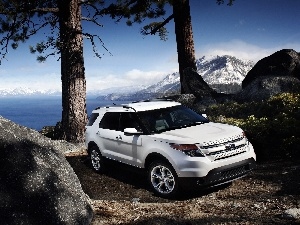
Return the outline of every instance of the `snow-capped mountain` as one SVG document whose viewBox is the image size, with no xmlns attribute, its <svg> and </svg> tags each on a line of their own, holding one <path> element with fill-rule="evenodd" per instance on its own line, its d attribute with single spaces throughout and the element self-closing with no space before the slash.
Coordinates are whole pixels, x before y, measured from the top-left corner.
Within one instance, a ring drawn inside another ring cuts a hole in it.
<svg viewBox="0 0 300 225">
<path fill-rule="evenodd" d="M 197 71 L 208 84 L 219 92 L 224 92 L 228 93 L 228 86 L 233 85 L 240 87 L 243 80 L 247 73 L 255 64 L 251 61 L 247 61 L 236 58 L 232 56 L 224 55 L 226 56 L 217 56 L 207 60 L 206 56 L 196 60 Z M 88 92 L 87 94 L 96 96 L 100 99 L 107 100 L 136 100 L 159 97 L 172 94 L 180 93 L 180 83 L 179 72 L 168 75 L 162 80 L 155 84 L 149 86 L 137 85 L 128 87 L 118 87 L 106 89 L 105 90 Z M 48 95 L 52 96 L 57 95 L 61 95 L 61 91 L 53 90 L 34 90 L 27 88 L 18 88 L 14 89 L 10 89 L 0 90 L 0 97 L 7 96 L 5 97 L 14 96 L 43 96 Z M 225 91 L 223 90 L 225 85 Z"/>
<path fill-rule="evenodd" d="M 254 62 L 250 61 L 242 60 L 236 58 L 236 57 L 226 55 L 224 56 L 217 56 L 210 59 L 203 57 L 197 60 L 196 61 L 197 71 L 199 75 L 201 75 L 205 82 L 209 84 L 213 88 L 220 92 L 225 92 L 230 93 L 232 89 L 236 90 L 239 86 L 241 89 L 241 84 L 246 75 L 250 69 L 254 66 Z M 134 94 L 126 93 L 112 93 L 105 96 L 100 97 L 106 100 L 136 100 L 160 97 L 167 95 L 180 93 L 180 81 L 179 72 L 167 75 L 163 80 L 144 89 L 136 92 Z M 232 85 L 233 87 L 227 88 Z"/>
<path fill-rule="evenodd" d="M 4 89 L 0 90 L 0 96 L 5 97 L 22 96 L 52 96 L 61 95 L 61 92 L 56 90 L 32 90 L 34 89 L 19 87 L 21 88 L 9 89 Z"/>
<path fill-rule="evenodd" d="M 121 93 L 128 93 L 128 94 L 137 92 L 144 89 L 148 87 L 147 85 L 137 85 L 135 86 L 130 86 L 116 87 L 112 87 L 100 90 L 96 90 L 88 91 L 87 94 L 90 95 L 107 95 L 112 93 L 116 94 Z"/>
<path fill-rule="evenodd" d="M 236 57 L 226 55 L 224 56 L 217 56 L 209 60 L 204 57 L 201 58 L 196 61 L 198 72 L 209 85 L 216 84 L 231 84 L 235 83 L 241 85 L 242 82 L 249 70 L 254 66 L 254 62 L 250 61 L 242 60 L 236 58 Z"/>
<path fill-rule="evenodd" d="M 35 90 L 30 88 L 18 87 L 20 88 L 8 89 L 0 89 L 0 97 L 10 97 L 29 96 L 61 96 L 61 91 L 55 90 Z M 113 93 L 122 93 L 122 94 L 126 93 L 131 94 L 144 89 L 148 87 L 149 86 L 141 85 L 140 86 L 136 86 L 134 87 L 130 86 L 122 87 L 114 87 L 105 89 L 100 91 L 96 90 L 91 91 L 87 92 L 87 95 L 94 96 L 103 95 L 107 95 Z"/>
<path fill-rule="evenodd" d="M 153 93 L 164 93 L 168 92 L 169 93 L 178 92 L 180 89 L 180 79 L 178 71 L 177 73 L 173 73 L 166 76 L 163 80 L 144 89 L 136 93 L 142 92 Z"/>
</svg>

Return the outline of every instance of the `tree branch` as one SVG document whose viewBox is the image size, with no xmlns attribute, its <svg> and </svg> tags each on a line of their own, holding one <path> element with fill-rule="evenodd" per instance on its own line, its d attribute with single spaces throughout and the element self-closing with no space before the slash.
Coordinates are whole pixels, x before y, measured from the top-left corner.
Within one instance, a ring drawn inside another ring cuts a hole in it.
<svg viewBox="0 0 300 225">
<path fill-rule="evenodd" d="M 99 55 L 98 51 L 96 47 L 96 44 L 94 39 L 97 38 L 102 45 L 103 48 L 111 55 L 113 54 L 110 52 L 109 51 L 105 46 L 104 42 L 102 40 L 98 35 L 94 35 L 87 33 L 83 33 L 83 36 L 88 38 L 90 41 L 93 47 L 93 51 L 96 56 L 101 59 L 102 58 L 100 54 Z"/>
<path fill-rule="evenodd" d="M 168 23 L 174 18 L 174 15 L 173 14 L 171 15 L 165 20 L 153 29 L 152 28 L 150 32 L 144 32 L 145 35 L 152 34 L 150 35 L 155 35 L 157 31 L 163 27 Z"/>
<path fill-rule="evenodd" d="M 41 13 L 55 13 L 59 12 L 59 9 L 57 8 L 39 8 L 29 9 L 29 10 L 25 8 L 20 8 L 15 11 L 7 10 L 0 11 L 0 14 L 7 15 L 14 15 L 18 13 L 26 13 L 24 12 L 28 13 L 29 12 L 36 13 L 40 12 Z"/>
<path fill-rule="evenodd" d="M 83 17 L 82 16 L 82 20 L 83 20 L 87 21 L 92 22 L 98 26 L 103 27 L 103 25 L 97 22 L 97 20 L 91 18 Z"/>
<path fill-rule="evenodd" d="M 30 12 L 39 12 L 50 13 L 48 12 L 52 13 L 56 13 L 59 12 L 59 9 L 57 8 L 38 8 L 30 10 Z"/>
</svg>

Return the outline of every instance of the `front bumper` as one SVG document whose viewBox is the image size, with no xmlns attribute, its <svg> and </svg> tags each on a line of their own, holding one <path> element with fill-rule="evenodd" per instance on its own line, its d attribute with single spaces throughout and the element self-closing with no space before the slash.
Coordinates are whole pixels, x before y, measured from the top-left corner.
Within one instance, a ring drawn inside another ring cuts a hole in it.
<svg viewBox="0 0 300 225">
<path fill-rule="evenodd" d="M 179 177 L 179 181 L 181 186 L 185 188 L 204 187 L 211 187 L 216 186 L 227 183 L 245 176 L 252 170 L 256 167 L 256 163 L 254 159 L 250 158 L 251 159 L 247 159 L 228 165 L 227 165 L 213 169 L 204 177 Z"/>
</svg>

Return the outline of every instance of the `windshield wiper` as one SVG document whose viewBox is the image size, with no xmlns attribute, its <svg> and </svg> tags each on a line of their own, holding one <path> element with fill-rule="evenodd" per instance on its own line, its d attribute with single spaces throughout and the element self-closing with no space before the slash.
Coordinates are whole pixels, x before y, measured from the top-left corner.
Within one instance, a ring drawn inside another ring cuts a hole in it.
<svg viewBox="0 0 300 225">
<path fill-rule="evenodd" d="M 198 125 L 206 123 L 201 121 L 197 121 L 186 125 L 187 126 L 193 126 Z"/>
</svg>

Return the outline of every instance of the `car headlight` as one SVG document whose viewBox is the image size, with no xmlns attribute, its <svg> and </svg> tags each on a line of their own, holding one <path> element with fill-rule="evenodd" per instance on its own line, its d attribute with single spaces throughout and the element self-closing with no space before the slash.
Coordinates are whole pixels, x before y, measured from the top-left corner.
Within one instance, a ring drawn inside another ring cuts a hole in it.
<svg viewBox="0 0 300 225">
<path fill-rule="evenodd" d="M 250 142 L 249 141 L 246 135 L 245 131 L 244 130 L 242 134 L 246 141 L 246 143 L 248 146 Z"/>
<path fill-rule="evenodd" d="M 179 144 L 171 143 L 170 146 L 171 147 L 176 150 L 182 151 L 184 153 L 189 156 L 194 157 L 204 157 L 204 155 L 198 147 L 194 144 Z"/>
</svg>

